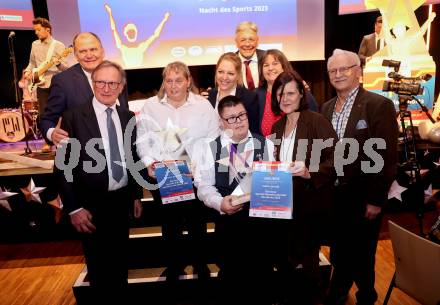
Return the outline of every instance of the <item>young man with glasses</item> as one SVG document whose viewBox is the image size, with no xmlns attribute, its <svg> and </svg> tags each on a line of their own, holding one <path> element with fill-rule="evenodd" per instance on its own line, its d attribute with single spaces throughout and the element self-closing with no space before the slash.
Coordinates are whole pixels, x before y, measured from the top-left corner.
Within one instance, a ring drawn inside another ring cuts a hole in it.
<svg viewBox="0 0 440 305">
<path fill-rule="evenodd" d="M 235 291 L 233 296 L 228 294 L 224 295 L 225 304 L 261 304 L 270 285 L 271 266 L 264 254 L 264 243 L 265 229 L 264 223 L 268 220 L 249 217 L 249 202 L 238 204 L 231 194 L 247 176 L 251 174 L 252 165 L 254 161 L 274 161 L 274 148 L 273 143 L 259 135 L 250 133 L 246 109 L 238 97 L 230 95 L 221 99 L 218 105 L 218 110 L 221 129 L 221 135 L 214 140 L 208 143 L 204 141 L 199 142 L 197 150 L 200 154 L 196 159 L 195 183 L 198 197 L 205 205 L 219 212 L 219 217 L 216 223 L 216 234 L 218 234 L 219 240 L 220 276 L 223 286 L 222 291 Z"/>
<path fill-rule="evenodd" d="M 352 284 L 355 283 L 358 289 L 356 294 L 357 304 L 362 305 L 373 305 L 377 299 L 377 294 L 374 287 L 375 277 L 375 256 L 382 215 L 382 208 L 387 200 L 388 191 L 395 176 L 397 160 L 397 138 L 398 132 L 395 109 L 392 101 L 380 95 L 367 91 L 360 86 L 359 80 L 362 72 L 358 55 L 352 52 L 336 49 L 328 60 L 327 65 L 330 82 L 336 90 L 337 96 L 322 105 L 321 113 L 332 123 L 340 141 L 353 139 L 360 149 L 353 161 L 348 164 L 337 164 L 348 160 L 335 158 L 335 167 L 343 166 L 343 176 L 338 174 L 335 197 L 333 207 L 334 222 L 333 239 L 331 247 L 331 260 L 334 268 L 326 304 L 344 304 Z M 381 168 L 373 170 L 372 157 L 379 155 L 383 163 Z M 367 147 L 370 141 L 377 143 L 372 150 Z M 351 150 L 353 145 L 348 145 Z"/>
</svg>

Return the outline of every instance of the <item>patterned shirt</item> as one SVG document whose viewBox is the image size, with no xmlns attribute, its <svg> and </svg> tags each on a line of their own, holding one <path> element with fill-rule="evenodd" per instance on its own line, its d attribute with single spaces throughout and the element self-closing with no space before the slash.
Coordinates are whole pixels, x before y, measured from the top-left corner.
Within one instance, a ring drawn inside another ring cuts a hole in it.
<svg viewBox="0 0 440 305">
<path fill-rule="evenodd" d="M 337 98 L 333 112 L 332 119 L 332 124 L 337 134 L 339 139 L 342 139 L 344 135 L 349 116 L 356 97 L 359 90 L 359 86 L 355 88 L 348 94 L 348 95 L 346 100 L 342 107 L 341 111 L 339 112 L 336 111 L 336 105 L 339 100 L 339 97 Z"/>
</svg>

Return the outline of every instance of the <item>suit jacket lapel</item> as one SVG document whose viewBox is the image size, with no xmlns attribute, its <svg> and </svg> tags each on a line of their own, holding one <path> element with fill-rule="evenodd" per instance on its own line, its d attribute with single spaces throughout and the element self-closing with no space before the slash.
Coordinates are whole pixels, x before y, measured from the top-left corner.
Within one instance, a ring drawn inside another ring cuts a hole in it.
<svg viewBox="0 0 440 305">
<path fill-rule="evenodd" d="M 280 154 L 281 144 L 283 136 L 283 134 L 286 124 L 287 117 L 284 114 L 279 121 L 279 123 L 274 123 L 277 125 L 275 126 L 280 126 L 280 128 L 276 128 L 275 131 L 275 141 L 276 139 L 275 146 L 276 150 L 275 151 L 275 156 L 276 160 L 280 160 Z"/>
<path fill-rule="evenodd" d="M 84 108 L 80 108 L 82 109 L 83 121 L 85 128 L 88 132 L 90 136 L 90 139 L 95 138 L 101 138 L 102 136 L 100 132 L 100 131 L 97 119 L 93 106 L 92 100 L 89 100 Z"/>
<path fill-rule="evenodd" d="M 300 139 L 308 139 L 307 130 L 308 130 L 307 125 L 306 111 L 302 111 L 298 119 L 296 130 L 295 138 L 294 141 L 294 145 L 292 155 L 292 161 L 296 160 L 297 155 L 298 141 Z"/>
<path fill-rule="evenodd" d="M 363 93 L 362 88 L 359 88 L 359 90 L 357 94 L 350 113 L 349 116 L 345 130 L 344 134 L 344 138 L 349 138 L 354 136 L 354 132 L 356 131 L 356 125 L 360 119 L 361 118 L 363 103 L 363 98 L 362 100 Z"/>
<path fill-rule="evenodd" d="M 93 92 L 92 89 L 89 84 L 87 77 L 79 64 L 77 64 L 77 66 L 75 70 L 74 71 L 73 79 L 78 96 L 78 100 L 88 100 L 93 96 Z"/>
</svg>

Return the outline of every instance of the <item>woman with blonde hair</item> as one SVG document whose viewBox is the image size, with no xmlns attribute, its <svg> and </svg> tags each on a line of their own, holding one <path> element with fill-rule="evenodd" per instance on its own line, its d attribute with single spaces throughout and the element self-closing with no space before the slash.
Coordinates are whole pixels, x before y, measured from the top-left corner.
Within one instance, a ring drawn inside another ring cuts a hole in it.
<svg viewBox="0 0 440 305">
<path fill-rule="evenodd" d="M 259 131 L 258 117 L 259 113 L 258 98 L 255 92 L 248 90 L 243 86 L 242 67 L 242 62 L 236 53 L 228 52 L 221 55 L 216 65 L 215 76 L 215 88 L 209 91 L 208 99 L 213 107 L 217 110 L 218 103 L 223 97 L 231 95 L 238 97 L 244 105 L 247 112 L 251 132 L 261 133 Z"/>
<path fill-rule="evenodd" d="M 148 170 L 148 181 L 154 185 L 152 192 L 155 202 L 162 202 L 157 187 L 160 182 L 156 181 L 155 166 L 157 162 L 169 160 L 185 160 L 191 162 L 193 155 L 193 146 L 199 139 L 208 138 L 216 138 L 219 133 L 219 121 L 218 116 L 206 99 L 198 95 L 188 68 L 186 64 L 178 61 L 168 64 L 163 71 L 163 82 L 157 95 L 152 97 L 147 100 L 140 114 L 137 131 L 137 151 L 140 158 Z M 184 269 L 188 262 L 183 260 L 181 255 L 183 239 L 182 234 L 184 227 L 187 229 L 191 252 L 188 257 L 192 260 L 188 263 L 193 264 L 195 274 L 199 277 L 210 276 L 202 254 L 201 241 L 206 231 L 206 221 L 202 218 L 204 206 L 199 200 L 195 199 L 175 204 L 161 205 L 162 213 L 162 233 L 167 245 L 167 269 L 166 274 L 167 280 L 177 280 L 178 276 L 184 274 Z"/>
</svg>

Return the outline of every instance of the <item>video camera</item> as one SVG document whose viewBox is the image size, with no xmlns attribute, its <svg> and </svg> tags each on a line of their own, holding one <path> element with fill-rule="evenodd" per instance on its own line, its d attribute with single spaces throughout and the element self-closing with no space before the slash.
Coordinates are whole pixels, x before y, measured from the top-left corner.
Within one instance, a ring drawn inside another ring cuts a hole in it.
<svg viewBox="0 0 440 305">
<path fill-rule="evenodd" d="M 391 72 L 387 75 L 394 80 L 390 81 L 384 81 L 383 87 L 382 91 L 391 91 L 397 94 L 402 95 L 419 95 L 423 94 L 423 89 L 422 84 L 421 86 L 422 81 L 428 81 L 432 77 L 429 73 L 422 76 L 416 77 L 407 77 L 399 74 L 398 71 L 399 71 L 401 62 L 400 61 L 388 60 L 384 59 L 381 66 L 393 67 L 395 72 Z"/>
</svg>

